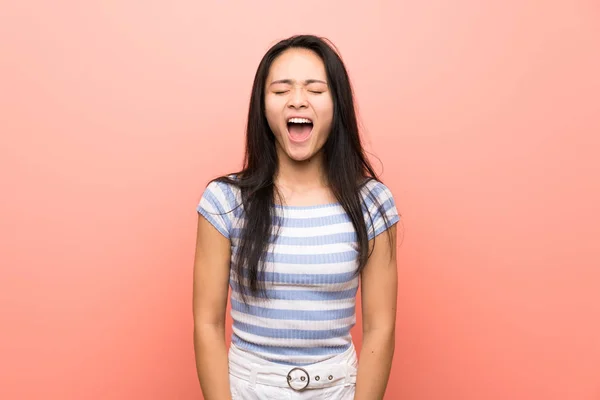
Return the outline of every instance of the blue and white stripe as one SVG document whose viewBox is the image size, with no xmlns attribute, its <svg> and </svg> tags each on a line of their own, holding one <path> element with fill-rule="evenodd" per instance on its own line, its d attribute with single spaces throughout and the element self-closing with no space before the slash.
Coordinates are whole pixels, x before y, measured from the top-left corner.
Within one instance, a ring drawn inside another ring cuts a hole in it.
<svg viewBox="0 0 600 400">
<path fill-rule="evenodd" d="M 358 247 L 357 238 L 351 221 L 339 203 L 313 206 L 275 206 L 273 234 L 278 228 L 278 238 L 272 236 L 264 264 L 265 271 L 261 277 L 265 282 L 267 295 L 246 296 L 247 304 L 242 303 L 239 285 L 248 285 L 245 276 L 236 276 L 233 267 L 230 275 L 231 297 L 231 314 L 233 321 L 233 344 L 266 359 L 283 364 L 301 366 L 321 361 L 339 354 L 349 348 L 351 341 L 350 330 L 356 322 L 356 295 L 358 288 L 357 263 Z M 206 189 L 196 209 L 222 234 L 230 240 L 232 255 L 237 253 L 244 222 L 243 208 L 239 207 L 241 197 L 238 189 L 225 183 L 211 182 Z M 362 189 L 363 208 L 369 239 L 373 238 L 397 222 L 399 218 L 391 192 L 381 182 L 371 181 Z M 383 208 L 388 221 L 386 225 L 370 196 L 375 196 Z M 232 256 L 232 268 L 236 259 Z"/>
</svg>

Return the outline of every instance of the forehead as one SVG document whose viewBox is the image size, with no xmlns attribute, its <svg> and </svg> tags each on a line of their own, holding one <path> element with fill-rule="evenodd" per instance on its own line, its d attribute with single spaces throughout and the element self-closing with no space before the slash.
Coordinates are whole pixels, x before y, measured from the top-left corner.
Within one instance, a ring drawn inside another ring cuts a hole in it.
<svg viewBox="0 0 600 400">
<path fill-rule="evenodd" d="M 318 79 L 326 81 L 326 72 L 324 64 L 320 57 L 312 51 L 307 49 L 288 49 L 279 55 L 272 63 L 267 80 L 268 81 L 283 79 L 289 79 L 301 81 L 309 79 Z"/>
</svg>

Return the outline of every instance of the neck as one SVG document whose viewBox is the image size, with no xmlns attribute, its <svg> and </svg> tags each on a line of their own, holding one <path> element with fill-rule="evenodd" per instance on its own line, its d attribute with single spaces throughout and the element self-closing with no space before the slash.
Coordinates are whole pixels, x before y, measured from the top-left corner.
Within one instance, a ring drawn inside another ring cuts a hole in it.
<svg viewBox="0 0 600 400">
<path fill-rule="evenodd" d="M 309 190 L 316 187 L 324 187 L 328 185 L 324 165 L 323 153 L 319 152 L 309 159 L 304 161 L 293 161 L 284 154 L 278 154 L 279 162 L 277 174 L 275 178 L 275 183 L 286 187 L 295 191 Z"/>
</svg>

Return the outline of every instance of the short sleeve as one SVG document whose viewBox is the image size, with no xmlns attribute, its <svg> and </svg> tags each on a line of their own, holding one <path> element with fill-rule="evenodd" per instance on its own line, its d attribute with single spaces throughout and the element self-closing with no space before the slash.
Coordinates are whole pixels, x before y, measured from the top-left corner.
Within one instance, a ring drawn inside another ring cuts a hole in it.
<svg viewBox="0 0 600 400">
<path fill-rule="evenodd" d="M 371 181 L 365 185 L 363 198 L 365 214 L 365 219 L 369 241 L 384 232 L 395 224 L 401 219 L 397 210 L 394 198 L 389 188 L 382 183 L 377 181 Z"/>
<path fill-rule="evenodd" d="M 230 234 L 235 216 L 235 197 L 231 189 L 227 183 L 212 181 L 207 186 L 197 206 L 197 211 L 221 233 L 225 238 L 230 238 Z"/>
</svg>

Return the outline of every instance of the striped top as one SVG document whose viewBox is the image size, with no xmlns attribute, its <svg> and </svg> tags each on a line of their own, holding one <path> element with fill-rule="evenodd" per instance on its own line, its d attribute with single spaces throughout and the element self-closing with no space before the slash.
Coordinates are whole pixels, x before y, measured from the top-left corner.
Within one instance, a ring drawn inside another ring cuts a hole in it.
<svg viewBox="0 0 600 400">
<path fill-rule="evenodd" d="M 232 268 L 230 274 L 232 331 L 232 344 L 265 359 L 281 364 L 301 366 L 325 360 L 343 352 L 351 346 L 350 330 L 356 323 L 355 300 L 358 287 L 358 240 L 351 220 L 339 203 L 311 206 L 293 206 L 275 205 L 275 222 L 279 227 L 277 240 L 271 240 L 265 259 L 265 274 L 260 278 L 265 280 L 268 298 L 246 296 L 248 306 L 242 303 L 238 285 L 245 283 L 244 277 L 237 281 Z M 231 242 L 232 266 L 240 241 L 244 219 L 240 190 L 234 186 L 219 182 L 211 182 L 205 190 L 196 210 Z M 364 186 L 361 192 L 362 204 L 369 240 L 397 222 L 399 218 L 392 194 L 384 184 L 373 180 Z M 376 197 L 386 213 L 387 225 L 368 193 Z"/>
</svg>

